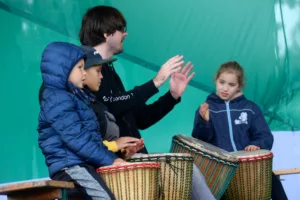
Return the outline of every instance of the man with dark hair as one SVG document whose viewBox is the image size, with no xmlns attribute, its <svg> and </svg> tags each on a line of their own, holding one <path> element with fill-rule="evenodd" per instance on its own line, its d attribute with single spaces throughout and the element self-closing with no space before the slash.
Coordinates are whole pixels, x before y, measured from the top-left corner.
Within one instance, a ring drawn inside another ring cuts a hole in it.
<svg viewBox="0 0 300 200">
<path fill-rule="evenodd" d="M 121 137 L 128 136 L 142 138 L 138 129 L 145 129 L 156 123 L 172 110 L 176 104 L 180 102 L 180 98 L 195 73 L 189 74 L 194 66 L 189 62 L 181 69 L 183 56 L 177 55 L 167 61 L 160 69 L 155 78 L 140 86 L 135 87 L 133 90 L 126 92 L 124 87 L 120 78 L 114 69 L 113 64 L 102 64 L 102 73 L 103 77 L 101 81 L 101 86 L 96 96 L 97 100 L 101 101 L 107 106 L 109 111 L 115 116 L 119 129 Z M 82 45 L 93 47 L 101 55 L 103 59 L 107 59 L 123 51 L 123 42 L 127 35 L 126 25 L 126 21 L 122 14 L 115 8 L 106 6 L 96 6 L 87 11 L 83 18 L 81 29 L 79 34 Z M 192 196 L 192 200 L 211 200 L 215 199 L 207 185 L 204 178 L 198 169 L 194 165 L 193 169 Z M 153 103 L 148 105 L 145 103 L 149 98 L 158 92 L 158 88 L 170 77 L 170 90 Z M 144 153 L 148 153 L 145 147 L 138 152 Z"/>
<path fill-rule="evenodd" d="M 126 29 L 127 23 L 125 19 L 121 13 L 116 9 L 112 7 L 104 6 L 96 6 L 96 7 L 89 9 L 85 15 L 82 20 L 82 24 L 79 35 L 81 43 L 88 46 L 96 46 L 102 43 L 106 42 L 106 38 L 104 34 L 110 35 L 115 33 L 118 29 L 121 33 L 126 33 L 123 35 L 127 35 Z M 121 51 L 117 51 L 118 54 Z"/>
<path fill-rule="evenodd" d="M 141 138 L 139 129 L 145 129 L 151 126 L 160 120 L 172 110 L 176 104 L 180 102 L 180 98 L 186 88 L 188 83 L 195 73 L 189 74 L 193 66 L 189 63 L 181 70 L 183 56 L 175 56 L 164 63 L 154 79 L 149 81 L 142 85 L 136 87 L 132 90 L 126 92 L 122 82 L 112 65 L 103 65 L 102 70 L 103 77 L 100 89 L 97 95 L 97 100 L 101 101 L 107 106 L 109 111 L 114 114 L 117 123 L 120 129 L 120 136 L 129 136 Z M 84 16 L 82 21 L 82 25 L 79 33 L 81 44 L 94 47 L 104 59 L 110 58 L 114 55 L 121 53 L 123 50 L 123 41 L 128 34 L 126 28 L 127 24 L 125 19 L 121 13 L 115 8 L 106 6 L 97 6 L 88 10 Z M 147 105 L 146 102 L 149 98 L 158 92 L 158 88 L 171 76 L 170 89 L 165 95 L 161 96 L 158 100 L 151 104 Z M 147 153 L 146 147 L 139 152 Z"/>
</svg>

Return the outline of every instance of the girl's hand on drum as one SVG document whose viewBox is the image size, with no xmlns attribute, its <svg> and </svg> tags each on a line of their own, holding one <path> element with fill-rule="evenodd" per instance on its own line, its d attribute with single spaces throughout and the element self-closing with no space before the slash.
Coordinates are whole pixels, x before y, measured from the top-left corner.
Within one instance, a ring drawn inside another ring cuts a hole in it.
<svg viewBox="0 0 300 200">
<path fill-rule="evenodd" d="M 121 137 L 116 140 L 115 139 L 116 144 L 117 142 L 118 150 L 120 150 L 124 148 L 132 146 L 136 146 L 137 144 L 138 141 L 139 143 L 139 139 L 132 137 Z"/>
<path fill-rule="evenodd" d="M 208 121 L 209 121 L 209 106 L 206 102 L 204 103 L 200 106 L 200 107 L 199 111 L 200 115 L 201 116 L 203 120 Z"/>
<path fill-rule="evenodd" d="M 253 145 L 248 145 L 245 149 L 245 151 L 253 151 L 261 149 L 260 148 L 260 147 Z"/>
<path fill-rule="evenodd" d="M 120 158 L 117 158 L 117 160 L 116 158 L 112 164 L 113 166 L 124 165 L 122 164 L 127 164 L 127 162 Z"/>
</svg>

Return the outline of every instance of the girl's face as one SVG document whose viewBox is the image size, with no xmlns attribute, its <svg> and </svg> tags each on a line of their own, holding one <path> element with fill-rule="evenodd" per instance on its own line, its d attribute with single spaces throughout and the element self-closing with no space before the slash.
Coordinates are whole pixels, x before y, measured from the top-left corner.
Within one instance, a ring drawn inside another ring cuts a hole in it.
<svg viewBox="0 0 300 200">
<path fill-rule="evenodd" d="M 102 72 L 101 74 L 102 66 L 103 65 L 98 65 L 89 68 L 85 70 L 86 72 L 86 78 L 84 82 L 85 85 L 93 92 L 98 92 L 99 88 L 101 84 L 101 80 L 103 77 Z"/>
<path fill-rule="evenodd" d="M 71 72 L 69 76 L 68 81 L 69 81 L 75 85 L 75 86 L 79 88 L 83 88 L 83 83 L 85 79 L 86 73 L 84 70 L 84 61 L 82 58 L 74 67 Z"/>
<path fill-rule="evenodd" d="M 224 72 L 219 75 L 219 76 L 216 80 L 216 93 L 221 99 L 225 101 L 229 101 L 235 98 L 240 91 L 240 88 L 238 83 L 238 79 L 235 73 Z"/>
</svg>

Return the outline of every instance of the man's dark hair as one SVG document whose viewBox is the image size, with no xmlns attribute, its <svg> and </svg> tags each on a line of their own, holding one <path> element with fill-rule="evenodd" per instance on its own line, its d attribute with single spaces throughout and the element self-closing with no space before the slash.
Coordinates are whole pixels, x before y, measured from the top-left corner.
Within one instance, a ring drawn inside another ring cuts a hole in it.
<svg viewBox="0 0 300 200">
<path fill-rule="evenodd" d="M 118 30 L 123 32 L 126 31 L 126 21 L 122 13 L 115 8 L 107 6 L 95 6 L 97 7 L 90 8 L 83 17 L 82 22 L 81 28 L 79 34 L 80 40 L 82 45 L 95 46 L 106 41 L 104 35 L 105 33 L 109 35 L 114 33 Z"/>
</svg>

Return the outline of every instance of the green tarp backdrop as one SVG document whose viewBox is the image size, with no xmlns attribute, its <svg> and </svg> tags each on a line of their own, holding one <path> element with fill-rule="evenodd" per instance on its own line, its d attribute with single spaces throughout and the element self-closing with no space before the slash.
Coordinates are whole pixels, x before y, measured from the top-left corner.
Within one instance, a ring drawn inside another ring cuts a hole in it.
<svg viewBox="0 0 300 200">
<path fill-rule="evenodd" d="M 119 55 L 115 66 L 127 89 L 144 83 L 154 77 L 161 65 L 170 57 L 177 54 L 183 54 L 186 61 L 192 61 L 195 66 L 196 75 L 184 95 L 180 104 L 162 120 L 152 127 L 142 132 L 147 146 L 150 152 L 167 152 L 170 147 L 172 136 L 179 133 L 189 135 L 192 128 L 195 110 L 205 99 L 209 92 L 214 90 L 213 77 L 220 64 L 230 60 L 237 60 L 245 69 L 247 80 L 244 92 L 249 100 L 253 100 L 261 107 L 272 130 L 293 131 L 300 131 L 300 106 L 299 102 L 300 98 L 300 0 L 251 0 L 246 1 L 236 0 L 190 0 L 186 1 L 172 0 L 154 0 L 150 1 L 132 0 L 97 1 L 91 0 L 0 0 L 0 14 L 1 30 L 0 35 L 1 69 L 0 128 L 0 150 L 1 154 L 0 183 L 36 178 L 47 177 L 48 175 L 44 160 L 37 143 L 37 122 L 39 110 L 38 97 L 38 92 L 41 82 L 41 78 L 39 66 L 41 54 L 47 44 L 53 41 L 63 41 L 79 44 L 78 35 L 82 17 L 88 8 L 97 5 L 110 5 L 118 8 L 124 14 L 128 24 L 128 34 L 124 46 L 125 52 Z M 168 90 L 167 82 L 157 95 L 148 102 L 150 103 Z"/>
</svg>

